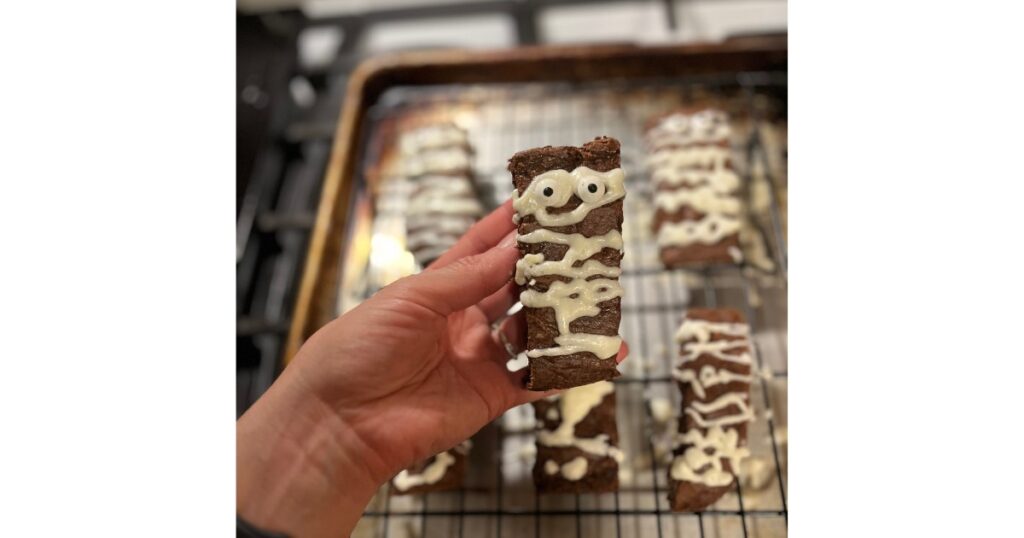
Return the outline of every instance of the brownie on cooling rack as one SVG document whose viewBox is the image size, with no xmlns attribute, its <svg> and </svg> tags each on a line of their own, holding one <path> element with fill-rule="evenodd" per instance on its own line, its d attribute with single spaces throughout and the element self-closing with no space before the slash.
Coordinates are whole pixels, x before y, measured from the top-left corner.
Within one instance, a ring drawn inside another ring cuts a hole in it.
<svg viewBox="0 0 1024 538">
<path fill-rule="evenodd" d="M 738 310 L 724 309 L 689 309 L 676 335 L 680 348 L 681 359 L 673 373 L 682 395 L 682 412 L 679 417 L 677 443 L 673 451 L 674 457 L 669 470 L 669 501 L 673 511 L 698 511 L 707 508 L 733 487 L 743 459 L 749 456 L 747 445 L 747 424 L 752 418 L 750 403 L 751 355 L 748 326 Z"/>
<path fill-rule="evenodd" d="M 441 122 L 423 125 L 403 133 L 399 141 L 403 174 L 412 184 L 406 218 L 406 246 L 422 268 L 427 266 L 457 242 L 461 237 L 484 212 L 474 188 L 471 169 L 472 150 L 465 131 L 451 123 Z"/>
<path fill-rule="evenodd" d="M 729 118 L 724 112 L 711 108 L 678 110 L 652 120 L 645 136 L 648 152 L 647 163 L 654 186 L 655 212 L 652 223 L 659 247 L 661 261 L 667 268 L 675 268 L 718 264 L 739 263 L 743 260 L 740 239 L 744 207 L 739 196 L 740 179 L 734 170 L 731 155 Z"/>
</svg>

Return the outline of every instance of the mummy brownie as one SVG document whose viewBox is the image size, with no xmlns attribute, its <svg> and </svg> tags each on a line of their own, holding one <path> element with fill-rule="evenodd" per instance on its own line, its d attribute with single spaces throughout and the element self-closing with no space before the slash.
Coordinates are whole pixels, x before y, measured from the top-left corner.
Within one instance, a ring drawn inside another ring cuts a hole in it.
<svg viewBox="0 0 1024 538">
<path fill-rule="evenodd" d="M 681 361 L 673 373 L 682 394 L 682 409 L 672 464 L 669 471 L 669 501 L 673 511 L 698 511 L 706 508 L 731 489 L 743 459 L 750 455 L 746 446 L 747 424 L 752 418 L 749 393 L 751 379 L 751 354 L 749 340 L 749 328 L 738 311 L 731 309 L 689 309 L 675 337 L 680 344 Z"/>
<path fill-rule="evenodd" d="M 607 380 L 569 389 L 560 395 L 533 402 L 538 425 L 536 460 L 533 472 L 535 485 L 540 493 L 574 493 L 615 491 L 618 487 L 618 466 L 623 454 L 618 447 L 618 435 L 615 413 L 615 394 L 613 384 Z"/>
<path fill-rule="evenodd" d="M 613 378 L 618 375 L 615 358 L 622 343 L 618 331 L 621 314 L 620 302 L 623 291 L 619 281 L 623 244 L 621 233 L 623 216 L 624 176 L 620 166 L 619 141 L 603 136 L 580 147 L 544 147 L 519 152 L 510 159 L 508 168 L 516 188 L 513 194 L 518 243 L 522 256 L 516 266 L 515 281 L 520 287 L 527 328 L 528 389 L 535 390 L 571 388 Z"/>
<path fill-rule="evenodd" d="M 473 188 L 470 169 L 471 152 L 465 132 L 453 124 L 442 123 L 427 125 L 403 134 L 400 143 L 404 175 L 413 184 L 406 216 L 406 237 L 407 247 L 421 267 L 425 267 L 454 244 L 482 214 L 483 209 Z"/>
<path fill-rule="evenodd" d="M 703 109 L 696 111 L 678 111 L 658 119 L 647 132 L 645 138 L 649 153 L 647 162 L 655 188 L 654 200 L 656 208 L 653 223 L 663 265 L 670 268 L 741 262 L 740 235 L 743 207 L 739 197 L 740 179 L 733 170 L 730 155 L 730 127 L 726 113 L 712 109 Z"/>
</svg>

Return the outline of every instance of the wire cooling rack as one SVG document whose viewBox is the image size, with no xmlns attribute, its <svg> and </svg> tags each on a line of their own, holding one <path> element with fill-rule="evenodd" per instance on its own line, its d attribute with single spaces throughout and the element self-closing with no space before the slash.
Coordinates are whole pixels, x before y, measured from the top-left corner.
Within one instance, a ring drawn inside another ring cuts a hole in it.
<svg viewBox="0 0 1024 538">
<path fill-rule="evenodd" d="M 623 375 L 616 380 L 618 425 L 625 458 L 620 470 L 620 491 L 608 494 L 536 495 L 532 481 L 534 419 L 529 405 L 514 409 L 476 435 L 463 488 L 457 491 L 410 496 L 389 496 L 386 485 L 368 507 L 353 536 L 406 537 L 596 536 L 601 537 L 785 537 L 788 523 L 786 461 L 787 328 L 786 324 L 785 111 L 786 72 L 755 72 L 686 79 L 570 84 L 525 84 L 391 89 L 371 111 L 363 131 L 370 141 L 389 120 L 419 113 L 442 114 L 466 129 L 476 153 L 474 167 L 482 199 L 493 208 L 507 198 L 513 187 L 505 166 L 509 156 L 522 149 L 546 145 L 578 145 L 599 135 L 613 136 L 622 142 L 622 166 L 626 173 L 622 316 L 621 333 L 632 349 L 630 358 L 619 367 Z M 744 181 L 751 220 L 764 240 L 771 270 L 725 267 L 696 271 L 666 271 L 661 267 L 650 225 L 653 209 L 651 184 L 643 166 L 642 126 L 651 116 L 694 102 L 715 104 L 732 116 L 734 161 Z M 671 513 L 667 499 L 667 470 L 671 455 L 672 424 L 681 407 L 680 394 L 670 374 L 679 352 L 673 334 L 687 306 L 729 306 L 742 310 L 751 326 L 758 380 L 751 386 L 755 419 L 748 429 L 749 458 L 733 491 L 701 513 Z M 344 311 L 389 282 L 417 269 L 404 247 L 404 207 L 410 188 L 385 170 L 376 197 L 370 197 L 366 176 L 381 162 L 382 146 L 370 143 L 363 158 L 339 298 L 339 311 Z"/>
</svg>

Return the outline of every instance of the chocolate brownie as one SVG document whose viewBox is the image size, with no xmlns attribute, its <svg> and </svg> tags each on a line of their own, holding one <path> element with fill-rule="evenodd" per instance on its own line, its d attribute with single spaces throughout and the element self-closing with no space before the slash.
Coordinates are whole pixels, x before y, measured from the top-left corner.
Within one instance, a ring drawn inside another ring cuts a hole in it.
<svg viewBox="0 0 1024 538">
<path fill-rule="evenodd" d="M 752 417 L 749 392 L 751 380 L 751 355 L 748 326 L 739 312 L 732 309 L 689 309 L 675 337 L 680 344 L 681 361 L 673 373 L 682 394 L 683 410 L 679 418 L 679 434 L 672 464 L 669 470 L 669 501 L 673 511 L 697 511 L 705 509 L 732 488 L 742 460 L 750 454 L 746 448 L 747 424 Z"/>
<path fill-rule="evenodd" d="M 739 195 L 740 181 L 733 168 L 729 143 L 730 129 L 728 118 L 723 112 L 711 108 L 698 110 L 680 110 L 658 118 L 647 132 L 645 138 L 649 152 L 648 164 L 655 187 L 654 198 L 656 209 L 652 222 L 659 246 L 662 263 L 669 268 L 725 263 L 738 263 L 742 261 L 739 237 L 743 208 Z"/>
<path fill-rule="evenodd" d="M 560 395 L 538 401 L 533 404 L 539 428 L 537 442 L 537 457 L 533 472 L 534 481 L 539 493 L 585 493 L 610 492 L 618 489 L 618 465 L 623 456 L 618 447 L 618 435 L 615 412 L 615 394 L 613 384 L 607 380 L 570 389 Z"/>
<path fill-rule="evenodd" d="M 406 245 L 421 267 L 425 267 L 456 243 L 484 211 L 473 186 L 472 176 L 469 167 L 471 153 L 465 132 L 452 123 L 426 124 L 403 134 L 400 140 L 405 175 L 412 184 L 406 223 Z"/>
<path fill-rule="evenodd" d="M 443 452 L 405 470 L 392 479 L 390 491 L 392 495 L 418 494 L 428 492 L 448 491 L 460 488 L 462 485 L 467 463 L 468 454 L 472 444 L 468 439 L 454 448 Z"/>
<path fill-rule="evenodd" d="M 519 152 L 510 159 L 508 167 L 516 190 L 513 195 L 519 248 L 523 256 L 517 264 L 515 279 L 520 288 L 527 324 L 528 389 L 535 390 L 571 388 L 618 376 L 615 359 L 622 341 L 618 334 L 622 289 L 617 279 L 621 273 L 624 178 L 620 165 L 620 145 L 616 139 L 602 137 L 578 147 L 543 147 Z"/>
</svg>

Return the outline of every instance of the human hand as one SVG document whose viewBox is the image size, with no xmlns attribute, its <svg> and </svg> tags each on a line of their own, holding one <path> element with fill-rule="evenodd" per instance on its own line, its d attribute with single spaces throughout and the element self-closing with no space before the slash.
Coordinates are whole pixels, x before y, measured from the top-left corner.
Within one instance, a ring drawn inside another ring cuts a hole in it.
<svg viewBox="0 0 1024 538">
<path fill-rule="evenodd" d="M 551 394 L 527 391 L 523 386 L 523 372 L 509 373 L 506 368 L 507 352 L 492 334 L 491 323 L 503 316 L 516 299 L 514 284 L 509 281 L 519 254 L 513 232 L 511 203 L 505 204 L 473 227 L 464 237 L 424 272 L 393 283 L 350 312 L 326 325 L 309 339 L 277 382 L 238 422 L 238 513 L 254 524 L 275 530 L 314 535 L 350 532 L 374 490 L 400 470 L 460 443 L 511 407 Z"/>
</svg>

